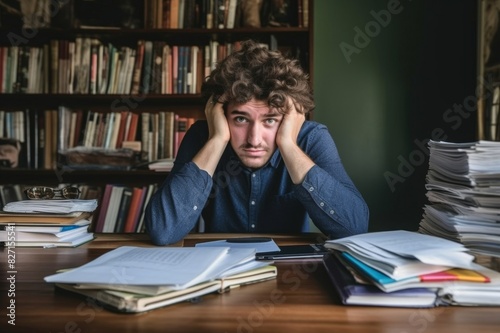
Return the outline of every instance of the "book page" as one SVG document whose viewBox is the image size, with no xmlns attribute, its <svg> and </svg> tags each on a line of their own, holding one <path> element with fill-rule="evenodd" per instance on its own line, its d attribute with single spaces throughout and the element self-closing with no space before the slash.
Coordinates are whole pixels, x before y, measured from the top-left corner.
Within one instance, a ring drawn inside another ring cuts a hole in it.
<svg viewBox="0 0 500 333">
<path fill-rule="evenodd" d="M 440 265 L 464 268 L 469 268 L 474 257 L 464 252 L 467 250 L 462 244 L 440 238 L 403 230 L 395 230 L 397 231 L 377 232 L 362 234 L 326 242 L 331 245 L 338 244 L 354 249 L 374 259 L 386 262 L 397 262 L 403 259 L 417 259 L 424 263 L 434 265 Z"/>
<path fill-rule="evenodd" d="M 217 275 L 216 266 L 221 270 L 228 268 L 224 263 L 228 265 L 243 261 L 248 257 L 247 253 L 234 252 L 228 259 L 228 248 L 221 247 L 205 248 L 147 248 L 124 246 L 113 250 L 82 266 L 65 272 L 46 277 L 45 281 L 49 282 L 70 283 L 90 283 L 132 285 L 170 285 L 174 288 L 181 289 L 204 280 L 207 274 Z"/>
</svg>

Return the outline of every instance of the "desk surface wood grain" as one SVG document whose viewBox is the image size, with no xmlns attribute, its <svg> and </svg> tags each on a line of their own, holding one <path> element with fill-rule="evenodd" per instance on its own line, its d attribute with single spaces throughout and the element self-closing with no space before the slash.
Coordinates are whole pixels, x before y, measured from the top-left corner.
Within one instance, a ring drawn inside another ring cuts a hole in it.
<svg viewBox="0 0 500 333">
<path fill-rule="evenodd" d="M 2 249 L 1 302 L 0 332 L 25 332 L 66 333 L 93 332 L 246 332 L 386 332 L 409 333 L 437 332 L 441 333 L 472 332 L 500 332 L 500 308 L 474 307 L 444 307 L 428 309 L 414 309 L 342 306 L 331 285 L 320 261 L 285 261 L 277 263 L 279 275 L 278 279 L 234 289 L 227 293 L 206 295 L 196 303 L 186 302 L 177 304 L 140 314 L 120 314 L 104 309 L 88 299 L 55 289 L 53 285 L 44 282 L 43 278 L 59 269 L 79 266 L 120 245 L 150 246 L 149 242 L 141 237 L 109 239 L 99 247 L 97 242 L 76 248 L 53 248 L 49 249 L 15 248 L 15 285 L 10 284 L 7 266 L 7 249 Z M 313 236 L 296 238 L 276 236 L 278 243 L 306 243 L 314 240 Z M 8 307 L 11 299 L 15 299 L 15 327 L 8 324 Z M 182 245 L 189 246 L 199 241 L 210 240 L 197 236 L 187 238 Z M 15 287 L 15 297 L 7 295 L 11 287 Z"/>
</svg>

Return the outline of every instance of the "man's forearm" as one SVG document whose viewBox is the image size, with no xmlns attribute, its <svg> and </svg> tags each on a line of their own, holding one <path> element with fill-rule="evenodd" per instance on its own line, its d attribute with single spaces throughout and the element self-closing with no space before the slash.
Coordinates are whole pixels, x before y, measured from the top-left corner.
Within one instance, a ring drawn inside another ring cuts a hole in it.
<svg viewBox="0 0 500 333">
<path fill-rule="evenodd" d="M 280 151 L 284 161 L 293 183 L 298 184 L 302 183 L 305 177 L 308 172 L 315 164 L 302 150 L 297 144 L 291 144 L 287 147 L 280 147 Z"/>
<path fill-rule="evenodd" d="M 192 161 L 202 170 L 207 171 L 212 177 L 228 142 L 213 138 L 208 140 L 206 144 L 202 148 L 195 156 Z"/>
</svg>

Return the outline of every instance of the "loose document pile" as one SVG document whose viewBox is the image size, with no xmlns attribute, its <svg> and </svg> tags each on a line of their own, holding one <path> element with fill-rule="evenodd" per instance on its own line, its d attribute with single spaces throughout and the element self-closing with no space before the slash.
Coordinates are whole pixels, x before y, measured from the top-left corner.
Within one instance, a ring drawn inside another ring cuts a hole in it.
<svg viewBox="0 0 500 333">
<path fill-rule="evenodd" d="M 0 213 L 0 241 L 10 246 L 23 247 L 74 247 L 90 241 L 94 239 L 94 234 L 88 230 L 92 220 L 92 215 L 97 207 L 97 200 L 93 199 L 91 200 L 75 199 L 73 200 L 26 200 L 11 202 L 5 205 Z"/>
<path fill-rule="evenodd" d="M 462 244 L 437 237 L 409 231 L 398 230 L 392 231 L 368 233 L 325 242 L 325 247 L 334 250 L 322 260 L 329 275 L 344 304 L 408 307 L 430 307 L 444 305 L 478 305 L 485 306 L 500 305 L 500 273 L 477 264 L 473 262 L 474 257 L 467 253 L 467 249 Z"/>
<path fill-rule="evenodd" d="M 267 262 L 255 260 L 256 249 L 250 248 L 208 247 L 174 247 L 148 248 L 125 246 L 113 250 L 82 266 L 45 277 L 45 282 L 54 283 L 59 288 L 92 298 L 109 309 L 121 312 L 134 313 L 147 311 L 172 304 L 195 299 L 207 294 L 226 291 L 237 286 L 274 279 L 278 273 L 276 267 Z"/>
<path fill-rule="evenodd" d="M 456 143 L 429 141 L 429 148 L 430 152 L 429 167 L 426 182 L 426 194 L 430 204 L 425 205 L 419 231 L 424 233 L 458 241 L 476 253 L 496 256 L 500 256 L 500 142 L 482 141 L 470 143 Z"/>
</svg>

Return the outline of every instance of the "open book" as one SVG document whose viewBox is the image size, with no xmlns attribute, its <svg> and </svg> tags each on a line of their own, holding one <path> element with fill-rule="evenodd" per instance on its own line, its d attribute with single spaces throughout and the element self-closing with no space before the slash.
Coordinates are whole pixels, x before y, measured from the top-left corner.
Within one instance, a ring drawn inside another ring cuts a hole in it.
<svg viewBox="0 0 500 333">
<path fill-rule="evenodd" d="M 203 282 L 187 288 L 179 290 L 167 287 L 160 289 L 149 286 L 120 286 L 83 284 L 79 285 L 72 284 L 56 283 L 58 288 L 92 298 L 108 309 L 120 312 L 132 313 L 143 312 L 185 301 L 194 300 L 201 296 L 216 292 L 222 293 L 233 288 L 248 284 L 260 282 L 276 278 L 277 270 L 275 266 L 269 265 L 262 267 L 253 269 L 237 274 L 214 280 Z"/>
<path fill-rule="evenodd" d="M 150 248 L 127 246 L 123 246 L 108 252 L 94 260 L 77 268 L 45 277 L 45 282 L 58 283 L 89 284 L 136 286 L 162 286 L 179 290 L 187 288 L 200 283 L 243 272 L 255 268 L 261 267 L 270 264 L 261 262 L 255 260 L 255 249 L 234 249 L 226 247 L 211 247 L 207 248 L 189 247 L 166 247 Z"/>
</svg>

